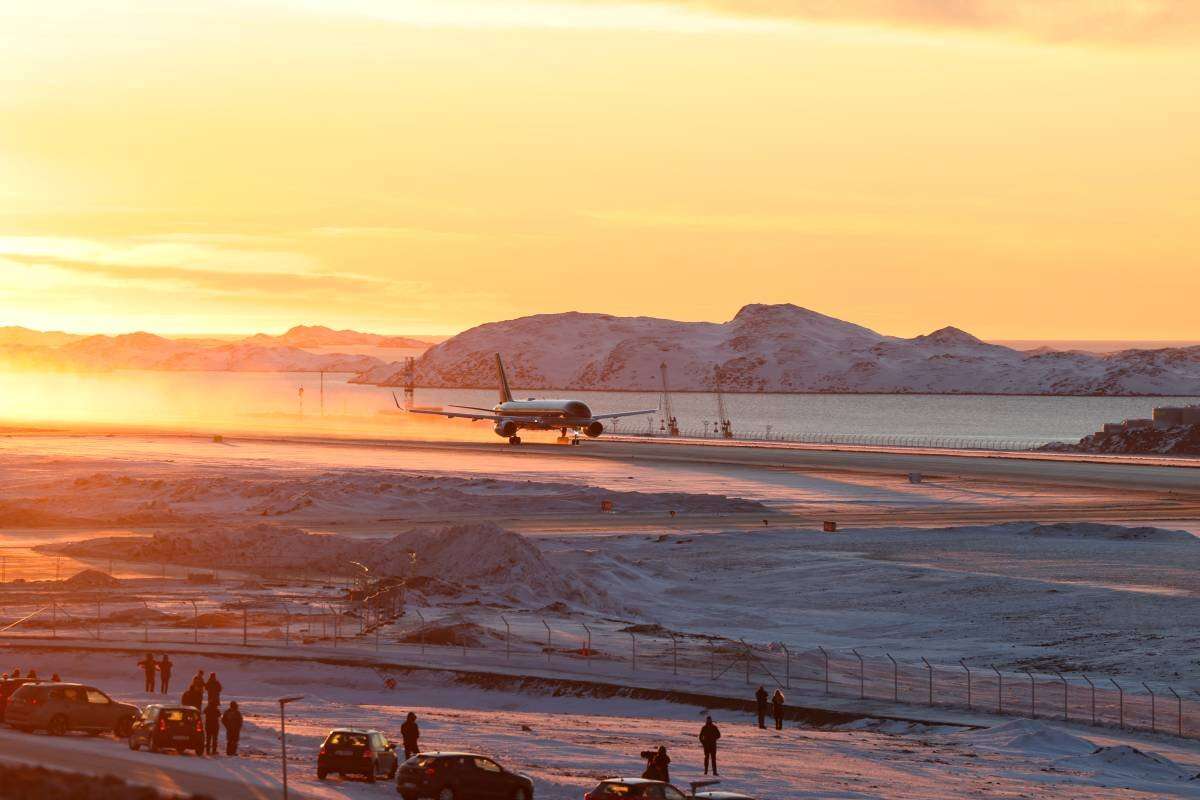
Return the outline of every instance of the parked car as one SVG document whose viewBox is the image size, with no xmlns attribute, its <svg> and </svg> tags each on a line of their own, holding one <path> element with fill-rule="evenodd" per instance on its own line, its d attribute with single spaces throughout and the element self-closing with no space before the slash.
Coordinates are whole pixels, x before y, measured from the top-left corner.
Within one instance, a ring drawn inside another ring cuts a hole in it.
<svg viewBox="0 0 1200 800">
<path fill-rule="evenodd" d="M 42 729 L 53 735 L 62 735 L 70 731 L 82 731 L 95 734 L 110 732 L 120 738 L 128 737 L 134 721 L 140 713 L 135 706 L 114 701 L 96 687 L 72 683 L 39 683 L 26 683 L 18 688 L 9 700 L 5 720 L 11 727 L 26 732 Z"/>
<path fill-rule="evenodd" d="M 13 693 L 21 686 L 34 681 L 28 678 L 23 678 L 11 679 L 0 680 L 0 722 L 4 722 L 8 702 Z"/>
<path fill-rule="evenodd" d="M 184 706 L 153 704 L 145 707 L 133 724 L 128 739 L 130 749 L 136 751 L 145 745 L 152 753 L 164 750 L 174 750 L 181 754 L 190 749 L 198 755 L 204 755 L 205 743 L 203 723 L 199 711 L 191 706 Z"/>
<path fill-rule="evenodd" d="M 391 779 L 396 775 L 398 764 L 395 748 L 382 733 L 376 730 L 345 728 L 332 730 L 327 736 L 318 753 L 317 770 L 318 779 L 324 780 L 329 773 L 337 773 L 344 777 L 348 775 L 364 775 L 368 782 L 374 783 L 379 775 Z"/>
<path fill-rule="evenodd" d="M 660 781 L 641 778 L 611 778 L 603 781 L 595 788 L 583 796 L 585 800 L 616 800 L 620 798 L 632 798 L 654 800 L 754 800 L 754 798 L 740 793 L 716 790 L 709 790 L 705 787 L 717 785 L 718 780 L 708 780 L 692 783 L 690 792 L 686 793 L 673 785 Z"/>
<path fill-rule="evenodd" d="M 533 800 L 533 782 L 528 776 L 508 770 L 489 757 L 477 754 L 456 752 L 430 752 L 413 756 L 401 765 L 397 777 L 396 790 L 406 800 L 433 797 L 437 800 Z"/>
</svg>

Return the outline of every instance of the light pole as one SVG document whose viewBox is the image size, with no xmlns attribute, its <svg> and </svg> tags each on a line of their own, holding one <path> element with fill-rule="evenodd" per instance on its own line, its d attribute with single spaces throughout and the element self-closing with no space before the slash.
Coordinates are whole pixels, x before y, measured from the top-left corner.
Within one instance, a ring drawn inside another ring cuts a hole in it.
<svg viewBox="0 0 1200 800">
<path fill-rule="evenodd" d="M 304 699 L 304 696 L 292 696 L 279 699 L 281 726 L 281 756 L 283 791 L 283 796 L 284 800 L 288 800 L 288 780 L 287 763 L 286 740 L 286 729 L 285 708 L 286 704 L 296 701 Z"/>
</svg>

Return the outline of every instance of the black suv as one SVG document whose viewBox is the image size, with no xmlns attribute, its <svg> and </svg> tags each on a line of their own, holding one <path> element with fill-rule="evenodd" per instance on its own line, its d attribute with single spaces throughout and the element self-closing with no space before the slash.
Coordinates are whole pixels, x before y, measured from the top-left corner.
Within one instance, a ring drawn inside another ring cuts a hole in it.
<svg viewBox="0 0 1200 800">
<path fill-rule="evenodd" d="M 205 743 L 204 730 L 199 711 L 192 706 L 172 706 L 153 704 L 143 709 L 140 717 L 133 725 L 128 741 L 130 749 L 137 751 L 144 745 L 151 751 L 174 750 L 181 754 L 190 749 L 198 755 L 204 755 Z"/>
<path fill-rule="evenodd" d="M 507 770 L 488 757 L 469 753 L 445 752 L 432 752 L 415 755 L 402 764 L 397 775 L 397 792 L 406 800 L 428 797 L 433 797 L 437 800 L 533 800 L 533 781 L 527 776 Z"/>
<path fill-rule="evenodd" d="M 317 764 L 317 778 L 323 781 L 329 773 L 337 773 L 344 777 L 348 775 L 362 775 L 373 784 L 379 775 L 390 779 L 395 776 L 398 764 L 395 748 L 381 732 L 375 730 L 347 728 L 333 730 L 328 735 L 319 750 Z"/>
</svg>

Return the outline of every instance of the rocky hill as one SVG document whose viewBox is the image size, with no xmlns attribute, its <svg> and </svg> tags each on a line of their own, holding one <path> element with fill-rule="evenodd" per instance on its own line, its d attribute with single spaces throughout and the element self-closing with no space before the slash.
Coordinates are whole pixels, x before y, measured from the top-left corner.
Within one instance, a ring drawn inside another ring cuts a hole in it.
<svg viewBox="0 0 1200 800">
<path fill-rule="evenodd" d="M 1052 443 L 1039 448 L 1044 451 L 1123 454 L 1200 455 L 1200 425 L 1182 425 L 1165 428 L 1140 428 L 1098 433 L 1086 436 L 1077 443 Z"/>
<path fill-rule="evenodd" d="M 1055 350 L 1022 351 L 987 343 L 957 328 L 947 327 L 913 338 L 893 337 L 794 305 L 747 305 L 726 323 L 692 322 L 576 312 L 533 316 L 478 326 L 430 348 L 417 362 L 416 381 L 420 386 L 476 388 L 495 386 L 493 353 L 503 354 L 512 386 L 526 389 L 624 390 L 657 391 L 661 385 L 659 365 L 667 362 L 673 389 L 711 392 L 715 369 L 719 368 L 723 387 L 730 391 L 849 393 L 976 393 L 1068 395 L 1200 395 L 1200 347 L 1132 350 L 1103 354 Z M 405 378 L 398 364 L 382 365 L 362 373 L 356 382 L 399 386 Z"/>
<path fill-rule="evenodd" d="M 300 348 L 357 345 L 367 345 L 386 348 L 424 348 L 428 346 L 428 342 L 401 336 L 390 336 L 344 329 L 337 330 L 324 326 L 311 326 L 299 325 L 278 336 L 259 334 L 246 338 L 244 342 L 250 344 L 269 346 L 281 345 Z"/>
</svg>

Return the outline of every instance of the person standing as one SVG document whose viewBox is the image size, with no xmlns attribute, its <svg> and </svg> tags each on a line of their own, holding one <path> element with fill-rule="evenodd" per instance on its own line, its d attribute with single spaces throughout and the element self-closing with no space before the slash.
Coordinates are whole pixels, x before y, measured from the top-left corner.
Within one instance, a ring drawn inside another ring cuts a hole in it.
<svg viewBox="0 0 1200 800">
<path fill-rule="evenodd" d="M 783 722 L 785 697 L 781 690 L 777 689 L 772 698 L 773 714 L 776 730 L 783 730 Z"/>
<path fill-rule="evenodd" d="M 717 764 L 717 743 L 721 736 L 720 730 L 714 723 L 712 717 L 708 716 L 699 734 L 699 740 L 703 748 L 704 760 L 704 775 L 709 773 L 710 763 L 713 776 L 719 776 Z"/>
<path fill-rule="evenodd" d="M 668 783 L 670 782 L 669 767 L 671 760 L 668 754 L 665 746 L 660 746 L 654 756 L 652 763 L 654 770 L 658 780 Z"/>
<path fill-rule="evenodd" d="M 167 654 L 163 653 L 158 665 L 160 680 L 160 693 L 167 694 L 169 690 L 169 686 L 173 667 L 173 663 Z"/>
<path fill-rule="evenodd" d="M 138 666 L 143 670 L 145 678 L 145 692 L 154 693 L 155 677 L 155 673 L 157 666 L 152 653 L 148 652 L 142 660 L 138 662 Z"/>
<path fill-rule="evenodd" d="M 228 756 L 237 756 L 241 729 L 243 721 L 243 717 L 236 701 L 232 701 L 220 719 L 226 730 L 226 752 Z"/>
<path fill-rule="evenodd" d="M 221 721 L 221 713 L 218 705 L 210 701 L 204 710 L 205 744 L 205 752 L 209 755 L 217 755 L 218 740 Z"/>
<path fill-rule="evenodd" d="M 409 712 L 407 715 L 406 720 L 401 727 L 401 733 L 406 760 L 419 753 L 419 740 L 420 732 L 415 713 Z"/>
<path fill-rule="evenodd" d="M 758 726 L 761 730 L 766 728 L 765 721 L 767 710 L 768 699 L 769 695 L 764 687 L 760 685 L 755 693 L 755 697 L 757 706 Z"/>
<path fill-rule="evenodd" d="M 207 681 L 204 685 L 207 693 L 209 703 L 220 705 L 220 696 L 223 687 L 219 681 L 215 672 L 211 672 Z"/>
</svg>

